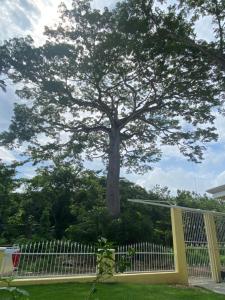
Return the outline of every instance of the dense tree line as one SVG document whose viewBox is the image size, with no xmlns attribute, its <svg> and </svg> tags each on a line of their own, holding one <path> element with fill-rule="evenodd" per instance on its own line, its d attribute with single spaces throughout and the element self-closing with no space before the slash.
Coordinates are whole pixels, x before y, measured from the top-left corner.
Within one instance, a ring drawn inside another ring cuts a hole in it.
<svg viewBox="0 0 225 300">
<path fill-rule="evenodd" d="M 130 203 L 126 200 L 130 198 L 147 199 L 154 201 L 164 201 L 184 206 L 207 209 L 225 210 L 224 206 L 217 201 L 186 191 L 178 191 L 177 196 L 172 196 L 167 188 L 156 187 L 149 191 L 121 177 L 120 183 L 122 211 L 120 218 L 112 219 L 108 213 L 105 202 L 106 184 L 106 178 L 92 171 L 85 170 L 80 167 L 73 166 L 68 163 L 61 164 L 57 162 L 51 166 L 39 169 L 32 179 L 16 178 L 16 165 L 6 165 L 0 162 L 0 244 L 10 244 L 30 240 L 57 239 L 68 239 L 85 242 L 95 242 L 101 235 L 120 244 L 142 241 L 162 242 L 171 243 L 170 213 L 169 209 Z"/>
</svg>

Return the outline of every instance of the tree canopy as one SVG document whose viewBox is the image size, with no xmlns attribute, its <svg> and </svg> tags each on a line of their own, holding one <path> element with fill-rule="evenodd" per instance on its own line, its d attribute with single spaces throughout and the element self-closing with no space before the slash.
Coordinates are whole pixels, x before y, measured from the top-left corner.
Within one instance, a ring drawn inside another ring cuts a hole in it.
<svg viewBox="0 0 225 300">
<path fill-rule="evenodd" d="M 213 125 L 214 118 L 213 111 L 222 104 L 221 75 L 214 67 L 214 61 L 204 56 L 194 33 L 193 22 L 187 18 L 186 11 L 171 6 L 164 10 L 157 6 L 157 1 L 130 0 L 117 3 L 111 11 L 107 7 L 102 11 L 92 8 L 89 0 L 77 0 L 72 2 L 72 8 L 68 9 L 65 5 L 61 5 L 61 18 L 56 28 L 45 28 L 46 42 L 40 46 L 36 46 L 31 37 L 11 39 L 0 48 L 6 56 L 4 70 L 15 83 L 19 83 L 17 94 L 25 103 L 15 105 L 13 118 L 8 131 L 0 134 L 1 145 L 13 147 L 23 144 L 27 145 L 26 154 L 31 156 L 34 161 L 50 160 L 56 155 L 62 159 L 71 159 L 79 162 L 85 156 L 88 160 L 101 156 L 106 164 L 107 172 L 107 187 L 106 196 L 109 213 L 118 218 L 120 211 L 119 180 L 121 166 L 134 171 L 144 171 L 151 168 L 151 163 L 161 159 L 161 145 L 177 145 L 182 153 L 189 159 L 196 162 L 202 159 L 204 144 L 218 138 Z M 192 6 L 192 2 L 181 2 Z M 212 44 L 205 46 L 213 48 Z"/>
<path fill-rule="evenodd" d="M 206 16 L 211 18 L 212 25 L 212 29 L 214 34 L 214 39 L 210 43 L 211 47 L 206 48 L 207 44 L 203 45 L 202 51 L 210 57 L 221 70 L 225 71 L 225 2 L 222 0 L 212 0 L 214 1 L 206 0 L 200 0 L 196 1 L 192 0 L 180 0 L 180 6 L 185 8 L 187 12 L 191 13 L 193 18 L 195 21 L 202 17 L 206 17 Z"/>
</svg>

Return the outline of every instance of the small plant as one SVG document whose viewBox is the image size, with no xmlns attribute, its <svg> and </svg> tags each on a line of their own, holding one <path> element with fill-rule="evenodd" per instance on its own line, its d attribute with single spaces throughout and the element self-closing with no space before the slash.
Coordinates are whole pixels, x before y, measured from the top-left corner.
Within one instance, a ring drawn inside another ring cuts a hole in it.
<svg viewBox="0 0 225 300">
<path fill-rule="evenodd" d="M 107 241 L 107 239 L 103 238 L 102 238 L 98 240 L 97 248 L 97 254 L 96 252 L 97 258 L 97 272 L 96 281 L 98 282 L 106 280 L 112 277 L 115 272 L 115 254 L 112 243 Z"/>
<path fill-rule="evenodd" d="M 116 273 L 123 273 L 125 272 L 127 268 L 131 266 L 131 260 L 132 258 L 135 254 L 135 249 L 131 248 L 129 248 L 126 254 L 121 257 L 119 262 L 118 263 L 117 262 L 115 266 L 116 270 Z"/>
<path fill-rule="evenodd" d="M 0 292 L 2 291 L 9 295 L 9 297 L 5 298 L 6 299 L 9 300 L 9 299 L 16 300 L 25 300 L 29 299 L 29 293 L 26 291 L 22 289 L 15 287 L 12 286 L 12 282 L 14 278 L 13 277 L 9 277 L 3 278 L 0 277 L 0 282 L 1 282 L 5 285 L 4 287 L 0 287 Z M 4 300 L 4 298 L 0 298 L 3 300 Z"/>
<path fill-rule="evenodd" d="M 130 265 L 130 261 L 132 257 L 135 253 L 134 249 L 130 248 L 126 254 L 118 261 L 115 260 L 115 252 L 113 243 L 109 242 L 105 238 L 101 238 L 98 240 L 97 247 L 97 254 L 96 252 L 97 258 L 97 274 L 88 295 L 87 300 L 91 300 L 93 296 L 93 295 L 97 293 L 97 289 L 96 285 L 99 283 L 109 279 L 112 278 L 115 273 L 123 273 Z M 94 300 L 99 300 L 99 298 L 95 298 Z"/>
</svg>

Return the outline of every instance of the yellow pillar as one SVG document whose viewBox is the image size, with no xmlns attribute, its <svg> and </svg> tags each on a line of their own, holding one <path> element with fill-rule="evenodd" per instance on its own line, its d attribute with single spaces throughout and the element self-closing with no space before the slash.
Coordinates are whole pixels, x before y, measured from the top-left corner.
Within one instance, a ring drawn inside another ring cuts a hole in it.
<svg viewBox="0 0 225 300">
<path fill-rule="evenodd" d="M 188 276 L 187 267 L 186 256 L 185 245 L 183 228 L 182 215 L 182 210 L 179 208 L 173 208 L 172 206 L 171 211 L 172 232 L 173 236 L 173 244 L 175 263 L 175 271 L 179 273 L 180 281 L 180 282 L 184 284 L 188 284 Z"/>
<path fill-rule="evenodd" d="M 212 275 L 212 279 L 217 283 L 221 282 L 221 269 L 220 256 L 217 238 L 215 222 L 214 217 L 212 213 L 205 213 L 204 215 L 204 219 L 206 232 L 208 244 L 209 257 L 210 261 Z"/>
</svg>

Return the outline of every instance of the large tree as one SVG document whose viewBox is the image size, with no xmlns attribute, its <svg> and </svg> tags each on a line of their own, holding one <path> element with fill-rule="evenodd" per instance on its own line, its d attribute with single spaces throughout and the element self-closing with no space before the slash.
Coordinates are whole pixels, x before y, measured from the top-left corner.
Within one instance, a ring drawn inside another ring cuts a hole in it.
<svg viewBox="0 0 225 300">
<path fill-rule="evenodd" d="M 225 0 L 177 0 L 178 4 L 178 7 L 184 9 L 192 18 L 195 25 L 200 19 L 206 23 L 211 26 L 211 31 L 208 36 L 206 35 L 204 40 L 194 41 L 189 40 L 188 42 L 186 39 L 186 43 L 191 43 L 197 47 L 201 52 L 202 56 L 208 57 L 208 58 L 219 70 L 223 72 L 222 76 L 224 79 L 225 63 Z M 211 35 L 211 42 L 206 42 L 209 40 Z M 223 79 L 223 84 L 225 83 Z"/>
<path fill-rule="evenodd" d="M 13 81 L 20 84 L 17 93 L 21 99 L 27 99 L 24 104 L 16 104 L 12 121 L 8 132 L 3 132 L 0 137 L 2 145 L 14 146 L 24 143 L 27 147 L 27 152 L 35 161 L 50 159 L 55 155 L 67 158 L 71 157 L 77 159 L 86 158 L 93 159 L 97 156 L 102 156 L 107 165 L 107 205 L 111 215 L 117 217 L 120 212 L 119 179 L 121 166 L 131 169 L 144 171 L 151 167 L 151 162 L 157 161 L 161 154 L 161 145 L 177 145 L 184 155 L 195 162 L 202 158 L 203 144 L 217 138 L 213 125 L 214 117 L 211 111 L 221 105 L 220 78 L 210 62 L 202 56 L 202 50 L 191 43 L 181 43 L 185 40 L 196 41 L 192 22 L 187 22 L 185 12 L 171 7 L 164 11 L 160 10 L 156 1 L 129 0 L 119 3 L 111 11 L 107 8 L 101 11 L 92 8 L 88 0 L 77 0 L 72 2 L 72 9 L 67 9 L 65 5 L 61 5 L 61 19 L 55 28 L 46 28 L 46 42 L 41 46 L 36 46 L 30 37 L 12 39 L 4 44 L 2 51 L 8 55 L 5 71 Z"/>
</svg>

